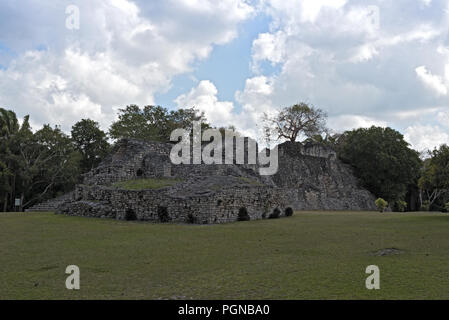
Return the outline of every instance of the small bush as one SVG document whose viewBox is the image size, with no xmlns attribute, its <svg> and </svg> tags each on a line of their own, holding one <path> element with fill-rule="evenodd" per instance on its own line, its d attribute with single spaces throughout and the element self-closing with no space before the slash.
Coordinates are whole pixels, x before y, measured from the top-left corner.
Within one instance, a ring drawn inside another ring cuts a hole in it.
<svg viewBox="0 0 449 320">
<path fill-rule="evenodd" d="M 445 212 L 449 212 L 449 202 L 447 202 L 444 207 L 445 211 Z"/>
<path fill-rule="evenodd" d="M 245 207 L 241 207 L 243 208 L 240 208 L 238 214 L 238 219 L 236 220 L 241 221 L 249 221 L 250 219 L 250 217 L 246 208 Z"/>
<path fill-rule="evenodd" d="M 379 211 L 380 212 L 384 212 L 387 206 L 388 206 L 388 202 L 381 198 L 378 198 L 375 202 L 375 204 L 377 208 Z"/>
<path fill-rule="evenodd" d="M 125 214 L 125 220 L 128 221 L 133 221 L 137 220 L 137 217 L 134 211 L 135 210 L 129 209 L 128 209 Z"/>
<path fill-rule="evenodd" d="M 268 218 L 271 219 L 276 219 L 280 217 L 280 215 L 281 211 L 277 208 L 275 208 L 271 214 L 270 214 Z"/>
<path fill-rule="evenodd" d="M 157 211 L 158 217 L 161 223 L 162 222 L 169 222 L 171 219 L 168 213 L 167 207 L 159 206 L 158 205 Z"/>
<path fill-rule="evenodd" d="M 430 202 L 427 200 L 423 202 L 421 207 L 421 211 L 430 211 Z"/>
<path fill-rule="evenodd" d="M 400 212 L 405 212 L 407 208 L 407 202 L 402 200 L 399 200 L 395 202 L 395 211 Z"/>
<path fill-rule="evenodd" d="M 191 213 L 190 212 L 187 216 L 186 221 L 186 223 L 192 224 L 196 224 L 198 222 L 196 217 Z"/>
<path fill-rule="evenodd" d="M 285 210 L 285 216 L 287 217 L 291 217 L 293 214 L 293 209 L 291 207 L 287 207 Z"/>
</svg>

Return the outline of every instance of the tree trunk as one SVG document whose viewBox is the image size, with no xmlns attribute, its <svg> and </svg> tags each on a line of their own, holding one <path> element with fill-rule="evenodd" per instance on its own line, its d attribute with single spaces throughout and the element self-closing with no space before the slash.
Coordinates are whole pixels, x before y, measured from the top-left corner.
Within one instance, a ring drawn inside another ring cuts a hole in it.
<svg viewBox="0 0 449 320">
<path fill-rule="evenodd" d="M 423 204 L 422 193 L 423 193 L 421 189 L 419 191 L 419 197 L 420 207 L 419 209 L 421 210 Z"/>
<path fill-rule="evenodd" d="M 6 193 L 5 196 L 3 210 L 3 212 L 7 212 L 8 197 L 8 193 Z"/>
<path fill-rule="evenodd" d="M 24 196 L 22 193 L 21 197 L 20 210 L 18 211 L 23 212 L 23 204 L 24 200 Z"/>
<path fill-rule="evenodd" d="M 15 200 L 16 183 L 16 175 L 14 175 L 13 178 L 12 186 L 11 191 L 11 195 L 10 199 L 11 205 L 11 209 L 14 210 Z"/>
</svg>

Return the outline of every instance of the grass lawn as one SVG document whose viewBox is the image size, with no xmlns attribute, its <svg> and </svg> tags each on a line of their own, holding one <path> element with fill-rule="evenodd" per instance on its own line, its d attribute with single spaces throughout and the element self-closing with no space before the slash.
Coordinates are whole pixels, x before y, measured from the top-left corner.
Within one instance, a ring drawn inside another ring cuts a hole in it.
<svg viewBox="0 0 449 320">
<path fill-rule="evenodd" d="M 62 216 L 49 213 L 14 213 L 0 214 L 0 299 L 244 299 L 449 299 L 449 215 L 437 213 L 416 213 L 298 212 L 291 218 L 234 223 L 223 225 L 190 225 L 156 224 Z M 81 291 L 65 290 L 65 267 L 72 264 L 79 265 L 81 272 Z M 380 290 L 366 290 L 365 285 L 365 267 L 373 264 L 380 267 Z M 403 250 L 403 254 L 384 256 L 371 255 L 376 250 L 392 247 Z"/>
<path fill-rule="evenodd" d="M 181 182 L 181 180 L 164 178 L 150 178 L 146 179 L 140 179 L 130 180 L 114 183 L 113 186 L 123 189 L 128 190 L 135 190 L 156 189 L 160 189 L 164 187 L 171 186 L 177 183 Z"/>
</svg>

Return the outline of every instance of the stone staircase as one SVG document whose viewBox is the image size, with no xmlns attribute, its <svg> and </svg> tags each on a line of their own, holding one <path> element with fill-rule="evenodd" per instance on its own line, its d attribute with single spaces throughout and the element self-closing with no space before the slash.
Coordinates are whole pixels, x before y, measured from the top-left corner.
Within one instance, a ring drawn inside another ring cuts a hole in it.
<svg viewBox="0 0 449 320">
<path fill-rule="evenodd" d="M 25 212 L 54 212 L 57 208 L 59 206 L 72 198 L 74 192 L 70 192 L 59 197 L 45 201 L 46 202 L 39 203 L 25 210 Z"/>
</svg>

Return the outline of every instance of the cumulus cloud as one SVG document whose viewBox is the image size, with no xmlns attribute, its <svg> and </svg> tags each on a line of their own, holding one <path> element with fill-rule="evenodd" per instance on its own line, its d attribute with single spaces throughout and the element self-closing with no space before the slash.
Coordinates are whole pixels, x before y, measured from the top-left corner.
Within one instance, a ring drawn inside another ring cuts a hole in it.
<svg viewBox="0 0 449 320">
<path fill-rule="evenodd" d="M 438 112 L 437 117 L 438 120 L 441 125 L 447 128 L 449 128 L 449 108 L 448 106 L 447 111 L 442 111 Z"/>
<path fill-rule="evenodd" d="M 273 19 L 268 32 L 261 33 L 253 42 L 252 55 L 254 70 L 257 76 L 263 76 L 270 85 L 269 95 L 250 92 L 248 84 L 236 97 L 249 110 L 263 108 L 267 110 L 291 105 L 299 101 L 309 102 L 329 113 L 329 127 L 336 131 L 362 127 L 391 125 L 396 128 L 409 128 L 409 137 L 415 127 L 411 127 L 412 120 L 419 124 L 419 114 L 426 114 L 430 123 L 435 124 L 437 113 L 427 110 L 446 109 L 449 104 L 447 90 L 449 82 L 446 78 L 433 75 L 427 70 L 442 67 L 449 76 L 449 51 L 445 46 L 449 21 L 446 4 L 440 2 L 425 6 L 418 6 L 413 10 L 404 11 L 405 1 L 386 2 L 382 1 L 373 1 L 368 5 L 358 1 L 313 1 L 295 0 L 289 1 L 267 0 L 264 4 L 264 10 Z M 279 71 L 269 74 L 259 67 L 264 60 L 279 67 Z M 397 23 L 399 16 L 402 23 Z M 429 67 L 418 67 L 425 64 Z"/>
<path fill-rule="evenodd" d="M 199 83 L 197 87 L 191 89 L 189 93 L 178 96 L 175 100 L 179 108 L 190 107 L 194 107 L 203 112 L 208 120 L 209 121 L 217 126 L 221 126 L 226 127 L 232 124 L 235 119 L 235 115 L 233 114 L 234 104 L 228 101 L 219 101 L 217 97 L 218 91 L 214 84 L 208 80 L 204 80 Z"/>
<path fill-rule="evenodd" d="M 49 1 L 26 1 L 20 7 L 7 0 L 0 4 L 0 37 L 16 55 L 10 56 L 0 55 L 0 64 L 7 67 L 0 69 L 0 105 L 12 108 L 22 115 L 30 113 L 36 123 L 52 122 L 61 124 L 65 130 L 82 117 L 89 117 L 99 121 L 105 129 L 113 118 L 118 108 L 132 103 L 141 104 L 155 104 L 154 94 L 169 90 L 174 76 L 192 71 L 193 64 L 208 57 L 215 45 L 226 44 L 237 36 L 237 25 L 253 15 L 254 9 L 243 0 L 207 1 L 167 1 L 155 2 L 123 0 L 91 1 L 77 1 L 80 12 L 80 30 L 69 30 L 65 28 L 65 9 L 69 2 L 62 1 L 55 4 Z"/>
<path fill-rule="evenodd" d="M 418 77 L 428 88 L 432 90 L 438 95 L 447 95 L 448 91 L 448 89 L 444 83 L 442 77 L 441 77 L 437 75 L 433 75 L 430 71 L 429 72 L 425 66 L 420 66 L 415 69 L 416 73 Z"/>
<path fill-rule="evenodd" d="M 347 130 L 351 130 L 359 128 L 368 128 L 372 126 L 387 127 L 388 123 L 384 121 L 379 120 L 365 116 L 355 115 L 339 115 L 341 116 L 332 117 L 328 119 L 328 126 L 337 132 L 343 132 Z"/>
<path fill-rule="evenodd" d="M 421 152 L 434 149 L 438 147 L 443 144 L 449 144 L 449 134 L 438 126 L 424 125 L 415 125 L 407 128 L 404 135 L 405 140 L 409 142 L 414 149 Z"/>
<path fill-rule="evenodd" d="M 20 116 L 31 113 L 33 124 L 59 123 L 66 129 L 82 117 L 94 118 L 106 129 L 115 116 L 117 108 L 130 104 L 158 104 L 157 97 L 171 89 L 173 79 L 181 74 L 205 80 L 177 95 L 176 104 L 181 107 L 195 106 L 203 110 L 214 125 L 235 125 L 241 131 L 254 137 L 262 135 L 260 119 L 263 113 L 304 101 L 323 109 L 329 114 L 329 126 L 336 131 L 371 125 L 391 126 L 407 133 L 416 146 L 433 145 L 431 139 L 417 140 L 422 132 L 431 128 L 439 136 L 448 134 L 449 86 L 449 6 L 447 2 L 424 0 L 413 5 L 406 0 L 389 1 L 375 0 L 368 2 L 354 0 L 222 0 L 171 0 L 163 1 L 123 0 L 81 0 L 76 2 L 81 11 L 80 30 L 65 29 L 66 6 L 73 3 L 68 0 L 54 2 L 24 0 L 19 8 L 14 0 L 2 0 L 0 4 L 0 106 L 15 109 Z M 195 68 L 208 59 L 216 46 L 226 45 L 238 37 L 238 26 L 259 14 L 270 25 L 261 27 L 259 19 L 253 26 L 262 30 L 252 38 L 251 50 L 244 51 L 245 46 L 238 45 L 241 55 L 250 55 L 248 70 L 234 70 L 247 78 L 240 82 L 226 79 L 215 80 L 218 75 L 195 74 Z M 222 101 L 218 89 L 228 81 L 227 95 L 233 87 L 235 95 Z"/>
</svg>

